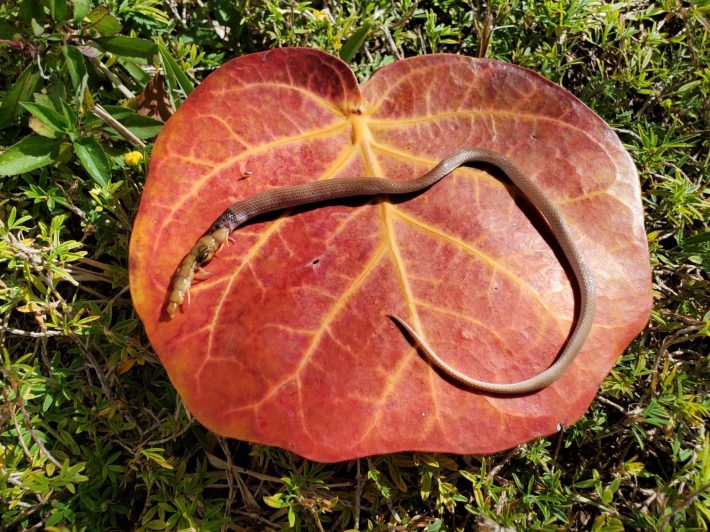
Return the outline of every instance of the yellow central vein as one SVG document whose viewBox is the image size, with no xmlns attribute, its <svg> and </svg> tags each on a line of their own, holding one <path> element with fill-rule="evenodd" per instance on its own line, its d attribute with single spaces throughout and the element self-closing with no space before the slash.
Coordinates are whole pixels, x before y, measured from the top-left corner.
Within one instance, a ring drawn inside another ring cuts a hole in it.
<svg viewBox="0 0 710 532">
<path fill-rule="evenodd" d="M 393 226 L 389 217 L 389 211 L 394 209 L 390 206 L 384 203 L 381 210 L 382 224 L 385 229 L 383 237 L 399 281 L 407 309 L 415 328 L 424 336 L 411 289 L 408 282 L 403 260 L 397 247 Z M 383 410 L 382 406 L 395 389 L 396 384 L 401 384 L 401 373 L 415 360 L 411 355 L 416 355 L 416 349 L 412 348 L 409 353 L 401 357 L 396 367 L 389 373 L 389 377 L 379 396 L 377 403 L 381 408 L 374 408 L 373 416 L 368 428 L 359 438 L 358 443 L 365 439 L 379 423 Z M 428 371 L 428 377 L 430 381 L 432 405 L 433 413 L 438 410 L 434 388 L 434 371 Z M 437 419 L 435 416 L 429 416 L 426 421 Z"/>
<path fill-rule="evenodd" d="M 421 330 L 421 326 L 414 302 L 414 298 L 407 277 L 403 260 L 401 256 L 397 245 L 392 222 L 390 218 L 390 211 L 395 209 L 389 204 L 383 204 L 381 211 L 381 216 L 382 224 L 385 229 L 383 232 L 385 243 L 390 252 L 389 255 L 392 260 L 402 293 L 403 293 L 407 310 L 413 321 L 414 329 Z"/>
<path fill-rule="evenodd" d="M 425 158 L 416 156 L 387 146 L 370 140 L 372 150 L 388 155 L 395 158 L 416 163 L 432 169 L 441 161 L 435 161 Z M 484 171 L 464 166 L 460 166 L 453 171 L 459 173 L 468 178 L 472 178 L 481 179 L 503 189 L 517 190 L 514 186 L 510 186 Z"/>
<path fill-rule="evenodd" d="M 353 116 L 354 143 L 359 144 L 364 158 L 365 168 L 369 175 L 382 175 L 382 171 L 376 158 L 372 152 L 374 146 L 369 129 L 367 128 L 368 118 Z M 393 231 L 388 219 L 388 211 L 390 207 L 385 201 L 380 204 L 380 215 L 382 222 L 382 237 L 385 247 L 390 251 L 390 255 L 397 254 Z M 382 405 L 394 387 L 395 383 L 399 381 L 399 376 L 403 370 L 413 359 L 408 356 L 404 356 L 395 370 L 391 372 L 388 384 L 380 395 L 380 401 Z M 393 260 L 397 272 L 402 274 L 400 280 L 407 302 L 411 301 L 411 294 L 401 266 L 401 261 Z M 365 438 L 376 424 L 373 420 L 370 424 L 370 428 L 360 438 Z M 373 414 L 377 420 L 381 414 L 381 408 Z M 410 312 L 416 317 L 416 309 L 410 308 Z M 435 401 L 434 393 L 431 400 Z M 433 408 L 436 410 L 436 403 Z"/>
</svg>

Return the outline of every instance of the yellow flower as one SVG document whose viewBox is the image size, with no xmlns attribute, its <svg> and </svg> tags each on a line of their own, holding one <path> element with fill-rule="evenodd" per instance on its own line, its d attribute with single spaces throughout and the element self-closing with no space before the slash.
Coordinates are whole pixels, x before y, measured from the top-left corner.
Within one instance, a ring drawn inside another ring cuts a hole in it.
<svg viewBox="0 0 710 532">
<path fill-rule="evenodd" d="M 319 10 L 314 10 L 314 12 L 313 12 L 315 20 L 320 21 L 326 20 L 330 21 L 330 13 L 328 9 L 326 8 L 327 9 Z"/>
<path fill-rule="evenodd" d="M 135 166 L 140 164 L 143 160 L 143 156 L 141 152 L 136 151 L 132 151 L 124 154 L 124 161 L 127 165 L 131 166 Z"/>
</svg>

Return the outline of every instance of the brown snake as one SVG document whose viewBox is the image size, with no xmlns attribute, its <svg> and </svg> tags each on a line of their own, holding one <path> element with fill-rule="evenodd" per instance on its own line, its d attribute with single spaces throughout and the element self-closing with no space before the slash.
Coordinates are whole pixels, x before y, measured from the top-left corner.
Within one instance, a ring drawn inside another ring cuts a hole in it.
<svg viewBox="0 0 710 532">
<path fill-rule="evenodd" d="M 406 181 L 397 181 L 373 177 L 337 178 L 277 188 L 256 194 L 233 204 L 215 221 L 205 235 L 195 245 L 181 263 L 175 274 L 167 308 L 168 315 L 172 318 L 183 301 L 193 279 L 196 266 L 202 266 L 210 261 L 219 247 L 225 243 L 230 233 L 251 218 L 266 213 L 339 198 L 388 194 L 405 194 L 419 191 L 432 185 L 461 165 L 470 162 L 481 162 L 493 165 L 502 170 L 546 220 L 573 271 L 580 293 L 578 320 L 562 352 L 550 367 L 533 377 L 516 383 L 492 383 L 476 380 L 451 367 L 435 353 L 411 326 L 397 316 L 390 316 L 413 337 L 432 365 L 456 382 L 470 388 L 497 394 L 520 394 L 534 392 L 547 386 L 559 379 L 581 350 L 592 326 L 596 307 L 596 295 L 593 277 L 576 244 L 560 211 L 538 186 L 508 158 L 494 151 L 483 149 L 463 149 L 446 157 L 433 169 L 419 178 Z"/>
</svg>

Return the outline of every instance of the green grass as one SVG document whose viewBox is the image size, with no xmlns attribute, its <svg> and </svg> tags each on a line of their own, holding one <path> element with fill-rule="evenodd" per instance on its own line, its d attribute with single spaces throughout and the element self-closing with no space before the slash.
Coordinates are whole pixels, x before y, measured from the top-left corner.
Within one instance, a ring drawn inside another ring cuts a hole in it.
<svg viewBox="0 0 710 532">
<path fill-rule="evenodd" d="M 97 0 L 7 0 L 0 7 L 0 146 L 11 147 L 36 132 L 43 140 L 26 142 L 0 162 L 10 176 L 1 177 L 0 200 L 0 526 L 10 530 L 34 527 L 73 530 L 136 529 L 277 529 L 468 530 L 495 524 L 518 528 L 707 530 L 710 522 L 710 437 L 708 433 L 708 337 L 710 333 L 710 254 L 708 165 L 710 158 L 710 7 L 698 1 L 475 1 L 356 0 L 345 3 L 296 2 L 109 0 L 100 9 Z M 130 95 L 140 93 L 156 67 L 165 70 L 172 101 L 178 103 L 207 73 L 232 57 L 272 46 L 314 46 L 346 57 L 361 80 L 396 58 L 437 51 L 502 59 L 536 70 L 574 93 L 612 125 L 633 156 L 641 177 L 654 280 L 654 308 L 650 324 L 619 360 L 586 416 L 559 435 L 488 457 L 403 453 L 329 465 L 312 463 L 278 449 L 217 438 L 193 420 L 170 385 L 133 312 L 127 288 L 127 247 L 145 173 L 145 165 L 127 166 L 123 155 L 134 148 L 91 111 L 96 102 L 130 128 L 148 156 L 158 124 L 130 113 Z M 99 54 L 91 59 L 76 48 L 102 36 Z M 111 34 L 144 40 L 108 39 Z"/>
</svg>

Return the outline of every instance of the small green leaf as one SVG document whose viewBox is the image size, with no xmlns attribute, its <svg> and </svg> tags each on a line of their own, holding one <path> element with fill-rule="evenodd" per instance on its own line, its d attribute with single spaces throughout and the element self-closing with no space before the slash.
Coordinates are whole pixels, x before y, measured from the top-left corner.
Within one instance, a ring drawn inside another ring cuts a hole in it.
<svg viewBox="0 0 710 532">
<path fill-rule="evenodd" d="M 51 0 L 50 5 L 51 14 L 53 19 L 57 22 L 61 22 L 66 19 L 67 9 L 67 5 L 66 0 Z"/>
<path fill-rule="evenodd" d="M 65 518 L 64 514 L 60 511 L 54 511 L 47 519 L 45 523 L 46 526 L 50 526 L 50 527 L 57 524 Z"/>
<path fill-rule="evenodd" d="M 609 487 L 605 487 L 602 492 L 602 496 L 601 497 L 603 504 L 608 505 L 613 499 L 613 492 Z"/>
<path fill-rule="evenodd" d="M 574 488 L 584 489 L 592 487 L 598 484 L 599 484 L 599 480 L 595 478 L 591 478 L 593 479 L 588 479 L 580 481 L 574 483 Z"/>
<path fill-rule="evenodd" d="M 15 206 L 13 206 L 10 211 L 9 216 L 8 214 L 7 224 L 3 224 L 0 219 L 0 227 L 3 227 L 3 225 L 9 230 L 22 230 L 26 231 L 30 228 L 21 224 L 32 219 L 32 217 L 28 215 L 21 216 L 18 220 L 17 215 L 17 211 Z"/>
<path fill-rule="evenodd" d="M 290 505 L 288 509 L 288 517 L 289 527 L 294 528 L 296 524 L 296 516 L 295 511 L 293 505 Z"/>
<path fill-rule="evenodd" d="M 477 485 L 478 484 L 480 480 L 479 476 L 466 470 L 459 470 L 460 474 L 475 485 Z"/>
<path fill-rule="evenodd" d="M 45 397 L 42 407 L 42 412 L 46 412 L 49 409 L 53 402 L 53 397 L 49 394 L 48 393 Z"/>
<path fill-rule="evenodd" d="M 173 466 L 163 457 L 164 448 L 148 448 L 141 451 L 145 457 L 153 461 L 162 467 L 166 469 L 173 469 Z"/>
<path fill-rule="evenodd" d="M 701 85 L 702 84 L 702 80 L 698 79 L 693 81 L 686 83 L 677 89 L 676 93 L 681 94 Z"/>
<path fill-rule="evenodd" d="M 80 102 L 80 109 L 82 113 L 93 110 L 95 106 L 95 102 L 91 91 L 88 87 L 88 75 L 86 81 L 77 94 L 77 98 Z"/>
<path fill-rule="evenodd" d="M 162 39 L 158 38 L 157 44 L 160 54 L 161 62 L 165 72 L 167 82 L 171 91 L 171 93 L 176 90 L 178 85 L 182 89 L 185 95 L 189 95 L 194 88 L 192 83 L 184 72 L 175 60 L 169 53 Z"/>
<path fill-rule="evenodd" d="M 69 45 L 67 46 L 63 46 L 62 49 L 73 86 L 75 90 L 78 88 L 87 72 L 83 56 L 79 50 L 73 46 Z"/>
<path fill-rule="evenodd" d="M 340 58 L 346 62 L 350 62 L 363 45 L 370 31 L 371 27 L 370 23 L 365 23 L 355 31 L 342 47 L 340 51 Z"/>
<path fill-rule="evenodd" d="M 29 127 L 36 133 L 44 137 L 51 138 L 56 138 L 59 136 L 57 132 L 54 128 L 47 125 L 45 123 L 34 116 L 30 116 L 28 123 Z"/>
<path fill-rule="evenodd" d="M 30 26 L 32 29 L 32 34 L 37 37 L 45 33 L 45 28 L 43 24 L 39 23 L 37 19 L 33 17 L 30 21 Z"/>
<path fill-rule="evenodd" d="M 59 141 L 37 136 L 32 136 L 24 139 L 0 153 L 0 176 L 6 176 L 15 175 L 31 171 L 40 168 L 49 164 L 55 159 L 58 153 Z"/>
<path fill-rule="evenodd" d="M 165 522 L 159 519 L 155 519 L 157 520 L 152 520 L 147 523 L 144 525 L 146 529 L 151 530 L 165 530 L 167 526 Z"/>
<path fill-rule="evenodd" d="M 75 21 L 79 21 L 85 18 L 89 12 L 91 7 L 91 0 L 73 0 L 73 18 Z"/>
<path fill-rule="evenodd" d="M 75 113 L 72 107 L 67 104 L 64 100 L 60 100 L 63 116 L 65 117 L 70 126 L 75 127 L 77 122 L 77 118 Z"/>
<path fill-rule="evenodd" d="M 263 499 L 265 503 L 269 506 L 273 508 L 283 508 L 286 504 L 286 502 L 282 500 L 282 493 L 277 493 L 270 496 L 264 496 Z"/>
<path fill-rule="evenodd" d="M 105 108 L 111 116 L 125 126 L 140 139 L 148 139 L 156 136 L 160 131 L 164 125 L 164 123 L 149 117 L 138 114 L 132 110 L 119 106 L 107 106 Z"/>
<path fill-rule="evenodd" d="M 426 532 L 439 532 L 441 529 L 443 522 L 439 519 L 436 520 L 436 521 L 431 524 L 426 528 Z"/>
<path fill-rule="evenodd" d="M 151 76 L 142 69 L 139 63 L 139 61 L 133 58 L 119 57 L 117 62 L 122 66 L 123 66 L 133 79 L 139 83 L 137 84 L 143 85 L 147 84 L 151 80 Z"/>
<path fill-rule="evenodd" d="M 31 113 L 35 117 L 58 132 L 66 132 L 70 124 L 66 117 L 53 109 L 39 104 L 29 102 L 20 104 Z"/>
<path fill-rule="evenodd" d="M 422 500 L 425 501 L 428 499 L 431 493 L 432 479 L 432 472 L 429 470 L 424 470 L 421 475 L 420 482 L 420 495 Z"/>
<path fill-rule="evenodd" d="M 22 111 L 18 103 L 29 101 L 33 92 L 37 89 L 40 78 L 39 74 L 35 69 L 34 64 L 30 64 L 20 75 L 7 93 L 5 98 L 0 107 L 0 129 L 7 127 L 12 124 Z"/>
<path fill-rule="evenodd" d="M 122 26 L 120 22 L 111 12 L 107 6 L 99 6 L 91 11 L 86 15 L 86 19 L 92 23 L 93 27 L 103 35 L 114 35 L 121 31 Z"/>
<path fill-rule="evenodd" d="M 155 43 L 147 40 L 136 38 L 121 36 L 113 36 L 109 37 L 100 37 L 94 41 L 104 50 L 123 57 L 142 58 L 148 59 L 158 52 L 158 48 Z"/>
<path fill-rule="evenodd" d="M 75 152 L 85 169 L 98 185 L 104 187 L 110 182 L 110 162 L 105 152 L 97 140 L 92 137 L 88 137 L 74 141 L 74 148 Z"/>
</svg>

